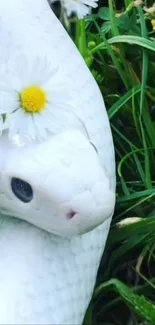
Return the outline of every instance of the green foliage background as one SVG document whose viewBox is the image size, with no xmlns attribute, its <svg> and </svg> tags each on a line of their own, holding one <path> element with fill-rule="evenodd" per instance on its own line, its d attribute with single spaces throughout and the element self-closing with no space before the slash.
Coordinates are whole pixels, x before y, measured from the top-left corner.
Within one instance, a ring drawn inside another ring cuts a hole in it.
<svg viewBox="0 0 155 325">
<path fill-rule="evenodd" d="M 155 297 L 155 29 L 155 8 L 152 1 L 110 0 L 100 0 L 98 9 L 83 20 L 77 21 L 74 17 L 68 20 L 64 14 L 59 15 L 59 8 L 55 7 L 57 14 L 83 56 L 89 68 L 97 82 L 103 94 L 111 125 L 115 145 L 117 169 L 117 200 L 115 212 L 110 232 L 98 275 L 94 296 L 86 314 L 84 324 L 103 325 L 155 325 L 155 309 L 154 305 Z"/>
</svg>

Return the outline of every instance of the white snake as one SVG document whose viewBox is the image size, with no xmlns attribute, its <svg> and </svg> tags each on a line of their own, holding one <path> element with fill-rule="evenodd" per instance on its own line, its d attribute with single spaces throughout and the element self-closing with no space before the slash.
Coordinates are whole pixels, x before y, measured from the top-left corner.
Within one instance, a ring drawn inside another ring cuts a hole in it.
<svg viewBox="0 0 155 325">
<path fill-rule="evenodd" d="M 4 73 L 11 77 L 12 73 L 9 62 L 23 53 L 30 59 L 32 55 L 47 55 L 53 68 L 57 63 L 60 71 L 60 79 L 65 80 L 66 84 L 74 99 L 75 110 L 69 113 L 73 118 L 59 116 L 59 112 L 53 123 L 53 135 L 45 142 L 21 148 L 9 142 L 7 134 L 0 136 L 0 209 L 1 213 L 0 222 L 0 324 L 82 324 L 84 316 L 92 295 L 101 256 L 103 252 L 115 204 L 115 164 L 113 144 L 109 123 L 103 100 L 97 85 L 73 43 L 45 0 L 0 0 L 0 64 Z M 18 178 L 29 183 L 33 191 L 33 198 L 31 202 L 25 203 L 18 199 L 11 189 L 11 178 Z M 73 218 L 67 218 L 68 213 L 77 212 Z"/>
</svg>

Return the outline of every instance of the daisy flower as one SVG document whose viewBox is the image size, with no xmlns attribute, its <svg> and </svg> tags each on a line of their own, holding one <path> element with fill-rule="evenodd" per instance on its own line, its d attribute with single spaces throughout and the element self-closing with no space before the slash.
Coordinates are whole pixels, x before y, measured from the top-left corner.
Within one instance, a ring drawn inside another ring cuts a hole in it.
<svg viewBox="0 0 155 325">
<path fill-rule="evenodd" d="M 91 8 L 96 8 L 98 4 L 97 5 L 98 0 L 60 0 L 62 4 L 62 5 L 66 10 L 68 16 L 69 16 L 73 13 L 77 14 L 78 18 L 81 19 L 87 15 L 88 14 L 89 14 Z M 58 1 L 59 0 L 50 0 L 50 3 Z"/>
<path fill-rule="evenodd" d="M 79 19 L 81 19 L 87 15 L 88 14 L 89 14 L 91 8 L 96 8 L 97 6 L 97 1 L 99 0 L 61 0 L 63 1 L 63 5 L 66 10 L 68 16 L 70 16 L 72 13 L 76 13 Z"/>
<path fill-rule="evenodd" d="M 31 60 L 31 64 L 26 59 L 18 61 L 17 67 L 16 64 L 13 69 L 14 73 L 12 73 L 11 77 L 8 81 L 4 80 L 3 85 L 0 85 L 0 111 L 1 117 L 0 121 L 2 125 L 2 113 L 6 116 L 3 129 L 8 129 L 10 139 L 20 143 L 20 142 L 30 140 L 41 140 L 46 139 L 49 133 L 52 132 L 53 118 L 60 110 L 62 111 L 69 108 L 69 98 L 66 87 L 61 82 L 60 76 L 58 76 L 58 70 L 50 69 L 50 63 L 45 59 L 41 58 L 39 59 Z"/>
</svg>

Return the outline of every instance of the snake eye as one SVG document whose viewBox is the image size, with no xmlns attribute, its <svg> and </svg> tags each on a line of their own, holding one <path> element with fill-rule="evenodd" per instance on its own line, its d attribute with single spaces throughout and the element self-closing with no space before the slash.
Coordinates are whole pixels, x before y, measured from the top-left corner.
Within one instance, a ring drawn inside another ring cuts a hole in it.
<svg viewBox="0 0 155 325">
<path fill-rule="evenodd" d="M 16 197 L 20 200 L 25 203 L 29 203 L 32 200 L 33 196 L 33 192 L 32 188 L 30 184 L 18 178 L 12 178 L 11 181 L 11 188 Z"/>
</svg>

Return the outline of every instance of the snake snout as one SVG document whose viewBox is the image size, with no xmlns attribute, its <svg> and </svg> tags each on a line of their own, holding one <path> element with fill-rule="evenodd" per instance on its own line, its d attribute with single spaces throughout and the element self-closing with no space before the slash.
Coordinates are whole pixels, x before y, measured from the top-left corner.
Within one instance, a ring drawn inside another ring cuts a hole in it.
<svg viewBox="0 0 155 325">
<path fill-rule="evenodd" d="M 114 208 L 115 199 L 115 195 L 111 189 L 106 186 L 106 182 L 102 182 L 98 181 L 92 188 L 88 188 L 74 196 L 69 204 L 70 208 L 68 206 L 68 212 L 66 214 L 67 223 L 68 222 L 72 229 L 72 234 L 76 235 L 79 234 L 83 234 L 94 229 L 106 220 L 112 216 Z"/>
</svg>

